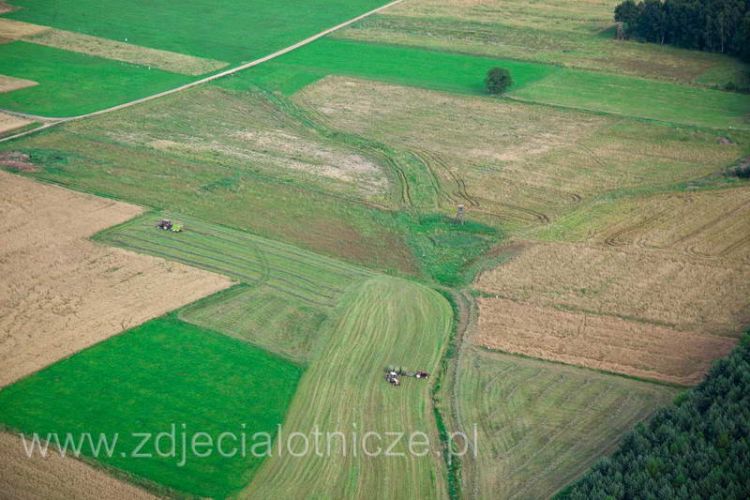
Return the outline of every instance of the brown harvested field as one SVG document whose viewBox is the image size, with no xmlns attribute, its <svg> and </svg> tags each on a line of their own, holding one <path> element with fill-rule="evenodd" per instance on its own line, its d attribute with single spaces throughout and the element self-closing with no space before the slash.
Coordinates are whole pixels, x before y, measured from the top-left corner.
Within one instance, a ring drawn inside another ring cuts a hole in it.
<svg viewBox="0 0 750 500">
<path fill-rule="evenodd" d="M 226 62 L 203 58 L 167 51 L 145 47 L 83 34 L 55 29 L 51 29 L 25 37 L 24 41 L 37 44 L 80 53 L 93 56 L 161 69 L 167 71 L 188 75 L 198 75 L 215 71 L 228 65 Z"/>
<path fill-rule="evenodd" d="M 101 499 L 152 499 L 157 498 L 139 488 L 109 476 L 104 472 L 75 459 L 61 456 L 51 450 L 45 458 L 37 454 L 29 458 L 18 435 L 0 432 L 0 497 L 10 500 L 33 500 L 42 498 L 51 500 L 84 499 L 96 500 Z"/>
<path fill-rule="evenodd" d="M 40 33 L 49 29 L 48 27 L 14 20 L 5 18 L 0 18 L 0 38 L 15 40 Z"/>
<path fill-rule="evenodd" d="M 746 300 L 750 293 L 750 266 L 737 264 L 730 260 L 706 260 L 667 252 L 609 248 L 560 243 L 533 244 L 507 263 L 481 275 L 476 286 L 484 292 L 502 298 L 542 305 L 555 305 L 600 314 L 612 315 L 664 325 L 680 330 L 696 331 L 719 335 L 737 335 L 740 329 L 750 322 L 750 309 Z"/>
<path fill-rule="evenodd" d="M 560 310 L 555 308 L 514 302 L 509 300 L 480 298 L 479 334 L 472 339 L 474 343 L 493 349 L 597 369 L 685 385 L 698 383 L 706 373 L 712 361 L 728 354 L 736 343 L 735 339 L 680 331 L 647 323 L 627 320 L 621 318 Z"/>
<path fill-rule="evenodd" d="M 38 83 L 34 81 L 23 79 L 13 77 L 4 75 L 0 75 L 0 93 L 10 92 L 16 90 L 28 87 L 37 85 Z"/>
<path fill-rule="evenodd" d="M 141 212 L 139 207 L 42 184 L 14 175 L 0 172 L 0 274 L 3 278 L 0 290 L 0 387 L 32 373 L 56 361 L 131 327 L 231 285 L 227 278 L 168 261 L 95 244 L 86 238 L 105 228 L 128 220 Z"/>
<path fill-rule="evenodd" d="M 0 112 L 0 134 L 2 134 L 27 125 L 33 122 L 32 121 L 24 118 L 22 118 L 12 115 L 6 113 Z M 0 76 L 0 86 L 2 86 L 2 79 Z"/>
<path fill-rule="evenodd" d="M 586 215 L 575 213 L 562 219 L 558 227 L 549 227 L 539 234 L 544 238 L 551 237 L 568 241 L 585 241 L 617 247 L 635 246 L 646 249 L 669 250 L 687 255 L 708 258 L 726 258 L 738 263 L 750 264 L 750 185 L 740 188 L 656 195 L 645 198 L 626 198 L 615 202 L 601 203 L 591 207 L 585 207 Z"/>
<path fill-rule="evenodd" d="M 739 145 L 718 145 L 715 133 L 658 125 L 502 100 L 492 101 L 479 97 L 463 96 L 341 77 L 329 77 L 302 90 L 294 97 L 332 127 L 352 132 L 416 153 L 439 179 L 451 209 L 458 203 L 466 204 L 469 210 L 490 220 L 523 224 L 546 221 L 588 199 L 613 190 L 647 188 L 697 178 L 720 170 L 743 154 Z"/>
</svg>

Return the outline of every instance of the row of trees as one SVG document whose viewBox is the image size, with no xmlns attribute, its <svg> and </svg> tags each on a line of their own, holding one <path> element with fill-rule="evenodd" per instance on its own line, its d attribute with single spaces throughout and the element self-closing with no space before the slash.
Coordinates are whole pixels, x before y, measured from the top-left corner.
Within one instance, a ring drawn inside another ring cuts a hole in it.
<svg viewBox="0 0 750 500">
<path fill-rule="evenodd" d="M 684 48 L 724 53 L 738 56 L 750 62 L 750 0 L 645 0 L 637 3 L 633 0 L 625 0 L 615 8 L 615 20 L 622 23 L 625 35 L 630 38 L 656 43 L 673 45 Z"/>
<path fill-rule="evenodd" d="M 660 411 L 646 424 L 641 424 L 623 440 L 619 449 L 613 456 L 600 462 L 580 480 L 561 493 L 558 497 L 568 499 L 609 498 L 613 499 L 652 498 L 701 498 L 750 499 L 750 334 L 746 336 L 730 356 L 716 363 L 704 381 L 698 386 L 681 397 L 675 406 Z"/>
</svg>

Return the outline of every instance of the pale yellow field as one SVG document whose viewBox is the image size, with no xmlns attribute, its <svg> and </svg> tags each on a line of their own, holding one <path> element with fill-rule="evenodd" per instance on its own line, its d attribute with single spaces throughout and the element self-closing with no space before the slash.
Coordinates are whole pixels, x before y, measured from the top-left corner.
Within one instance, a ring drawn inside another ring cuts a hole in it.
<svg viewBox="0 0 750 500">
<path fill-rule="evenodd" d="M 5 385 L 117 333 L 231 285 L 227 278 L 179 264 L 95 244 L 86 238 L 107 227 L 123 222 L 140 213 L 139 207 L 42 184 L 11 174 L 0 172 L 0 274 L 3 278 L 0 290 L 0 386 Z"/>
<path fill-rule="evenodd" d="M 28 87 L 37 85 L 37 82 L 29 80 L 12 77 L 4 75 L 0 75 L 0 93 L 8 92 Z"/>
<path fill-rule="evenodd" d="M 5 18 L 0 18 L 0 38 L 15 40 L 40 33 L 49 29 L 48 27 L 14 20 Z"/>
<path fill-rule="evenodd" d="M 228 65 L 226 62 L 203 58 L 167 51 L 140 46 L 118 41 L 55 29 L 50 29 L 33 35 L 25 37 L 23 41 L 103 58 L 151 67 L 167 71 L 188 75 L 198 75 L 215 71 Z"/>
<path fill-rule="evenodd" d="M 11 131 L 18 128 L 25 126 L 33 122 L 30 120 L 5 113 L 0 112 L 0 134 Z M 3 84 L 0 82 L 0 86 Z"/>
<path fill-rule="evenodd" d="M 157 498 L 143 490 L 117 479 L 74 458 L 62 457 L 50 449 L 47 457 L 42 457 L 38 453 L 29 458 L 18 435 L 0 432 L 0 498 L 11 500 L 34 500 L 42 498 L 49 500 L 68 500 L 73 498 L 82 500 L 119 499 L 145 500 Z"/>
<path fill-rule="evenodd" d="M 659 324 L 682 330 L 734 336 L 750 321 L 747 299 L 750 294 L 750 265 L 736 265 L 728 260 L 715 261 L 662 252 L 648 252 L 638 249 L 620 249 L 561 243 L 550 243 L 530 246 L 508 263 L 483 274 L 476 284 L 483 292 L 499 297 L 541 305 L 556 305 L 595 313 L 612 315 Z"/>
</svg>

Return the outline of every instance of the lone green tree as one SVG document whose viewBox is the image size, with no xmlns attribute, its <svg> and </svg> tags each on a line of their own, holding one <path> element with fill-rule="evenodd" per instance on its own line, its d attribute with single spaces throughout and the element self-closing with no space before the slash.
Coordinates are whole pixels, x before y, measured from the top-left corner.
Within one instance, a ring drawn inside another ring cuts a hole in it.
<svg viewBox="0 0 750 500">
<path fill-rule="evenodd" d="M 487 91 L 491 94 L 500 94 L 506 91 L 512 84 L 512 80 L 509 70 L 499 67 L 495 67 L 489 70 L 485 79 L 485 84 Z"/>
</svg>

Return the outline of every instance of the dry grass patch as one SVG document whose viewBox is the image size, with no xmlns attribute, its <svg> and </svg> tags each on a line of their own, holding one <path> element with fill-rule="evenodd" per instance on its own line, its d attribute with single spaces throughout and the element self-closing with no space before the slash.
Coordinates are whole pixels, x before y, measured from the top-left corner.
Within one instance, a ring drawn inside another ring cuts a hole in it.
<svg viewBox="0 0 750 500">
<path fill-rule="evenodd" d="M 6 385 L 43 367 L 144 321 L 226 287 L 231 283 L 227 278 L 164 260 L 97 245 L 87 240 L 89 236 L 109 226 L 123 222 L 142 212 L 139 207 L 81 194 L 31 181 L 11 174 L 0 173 L 0 274 L 4 277 L 0 289 L 0 386 Z"/>
<path fill-rule="evenodd" d="M 0 18 L 0 38 L 12 40 L 17 40 L 29 36 L 38 34 L 50 29 L 49 27 L 5 18 Z"/>
<path fill-rule="evenodd" d="M 349 131 L 414 152 L 438 177 L 446 194 L 445 206 L 452 208 L 458 203 L 466 204 L 469 210 L 506 223 L 546 222 L 586 198 L 617 189 L 651 187 L 699 177 L 721 169 L 741 154 L 739 145 L 717 145 L 715 134 L 507 101 L 456 95 L 340 77 L 329 77 L 304 89 L 294 97 L 334 128 Z"/>
<path fill-rule="evenodd" d="M 736 264 L 730 261 L 700 259 L 670 253 L 637 249 L 614 249 L 573 244 L 552 243 L 533 245 L 504 265 L 483 274 L 478 281 L 478 287 L 487 294 L 540 305 L 552 305 L 646 321 L 682 330 L 709 332 L 718 335 L 734 335 L 750 321 L 747 299 L 750 294 L 750 266 Z"/>
<path fill-rule="evenodd" d="M 116 499 L 126 498 L 136 500 L 152 499 L 156 497 L 136 487 L 109 476 L 104 472 L 72 458 L 62 457 L 51 449 L 47 457 L 42 457 L 37 454 L 30 458 L 26 455 L 19 436 L 0 432 L 0 490 L 3 498 L 18 500 L 33 500 L 41 498 L 52 500 L 66 500 L 72 498 L 83 500 Z"/>
<path fill-rule="evenodd" d="M 50 29 L 39 33 L 34 33 L 26 37 L 25 41 L 37 44 L 108 59 L 157 68 L 163 70 L 188 75 L 198 75 L 215 71 L 228 65 L 226 62 L 203 58 L 162 50 L 145 47 L 103 38 L 72 32 L 54 29 Z"/>
<path fill-rule="evenodd" d="M 0 135 L 5 133 L 25 126 L 33 123 L 32 120 L 27 119 L 5 113 L 0 112 Z M 2 154 L 0 156 L 0 164 L 3 164 Z"/>
<path fill-rule="evenodd" d="M 565 311 L 550 307 L 517 303 L 509 300 L 481 298 L 480 303 L 479 334 L 472 340 L 477 344 L 498 350 L 630 375 L 686 385 L 698 383 L 706 373 L 712 361 L 727 354 L 736 343 L 734 339 L 679 331 L 646 323 L 625 320 L 621 318 Z"/>
<path fill-rule="evenodd" d="M 16 90 L 37 85 L 38 83 L 34 81 L 23 79 L 13 77 L 4 75 L 0 75 L 0 93 L 10 92 Z"/>
</svg>

